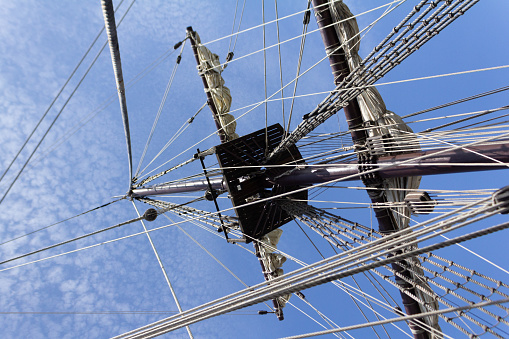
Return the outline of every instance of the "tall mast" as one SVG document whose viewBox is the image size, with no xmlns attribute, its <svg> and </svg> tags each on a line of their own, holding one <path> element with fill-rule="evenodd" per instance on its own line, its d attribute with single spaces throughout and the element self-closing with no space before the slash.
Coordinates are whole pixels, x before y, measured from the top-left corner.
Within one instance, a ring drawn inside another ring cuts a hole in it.
<svg viewBox="0 0 509 339">
<path fill-rule="evenodd" d="M 336 86 L 350 74 L 345 51 L 336 31 L 329 7 L 329 0 L 312 0 L 316 19 L 332 70 Z M 362 128 L 364 122 L 358 101 L 354 97 L 344 108 L 346 118 L 356 150 L 359 163 L 365 163 L 369 164 L 376 163 L 376 158 L 371 157 L 364 146 L 368 136 L 366 130 Z M 378 175 L 372 175 L 367 178 L 360 177 L 368 188 L 377 188 L 377 190 L 367 190 L 373 206 L 387 206 L 387 197 L 383 189 L 383 179 Z M 397 277 L 396 281 L 400 287 L 400 293 L 405 310 L 408 315 L 415 315 L 421 313 L 419 303 L 402 291 L 403 289 L 413 296 L 417 296 L 416 288 L 403 279 Z M 386 208 L 374 207 L 375 215 L 379 225 L 379 229 L 382 234 L 389 234 L 398 230 L 398 226 L 390 209 Z M 429 339 L 429 334 L 418 323 L 424 323 L 424 318 L 419 318 L 416 323 L 412 320 L 409 324 L 415 339 Z M 405 268 L 407 264 L 403 262 L 390 264 L 395 272 L 408 279 L 412 279 L 410 272 Z"/>
<path fill-rule="evenodd" d="M 209 86 L 206 76 L 206 70 L 201 69 L 199 73 L 203 83 L 204 88 L 207 98 L 207 103 L 212 112 L 214 120 L 221 142 L 222 143 L 229 141 L 229 139 L 225 129 L 221 123 L 220 113 L 218 108 L 215 103 L 211 91 L 211 86 Z M 190 39 L 192 48 L 198 67 L 202 65 L 199 54 L 198 49 L 198 39 L 197 34 L 190 25 L 187 29 L 187 35 Z"/>
<path fill-rule="evenodd" d="M 234 117 L 228 114 L 230 108 L 231 100 L 229 89 L 223 85 L 224 81 L 221 75 L 222 69 L 217 55 L 209 51 L 205 46 L 201 45 L 198 34 L 191 27 L 187 27 L 187 35 L 190 39 L 192 48 L 207 97 L 207 102 L 212 112 L 216 127 L 222 144 L 229 143 L 223 147 L 219 146 L 216 147 L 216 154 L 221 153 L 221 149 L 228 149 L 229 154 L 236 148 L 235 144 L 231 144 L 239 137 L 235 132 L 236 124 Z M 276 246 L 282 231 L 276 228 L 254 241 L 255 253 L 259 261 L 265 280 L 269 281 L 282 274 L 281 264 L 287 259 L 279 254 L 276 255 L 272 253 Z M 217 181 L 213 182 L 207 176 L 202 158 L 200 157 L 206 178 L 207 186 L 215 203 L 218 213 L 219 209 L 216 199 L 215 192 L 215 187 L 219 187 L 224 191 L 229 185 L 223 185 L 225 179 L 221 179 L 219 183 Z M 279 320 L 284 320 L 283 307 L 290 296 L 286 295 L 285 296 L 272 299 L 275 313 Z M 226 228 L 221 227 L 224 233 L 227 240 L 228 240 L 227 232 Z M 249 219 L 256 219 L 260 217 L 259 215 L 251 215 Z M 233 203 L 235 200 L 235 194 L 230 194 Z M 268 245 L 272 250 L 267 250 Z M 241 141 L 244 137 L 236 141 Z M 221 221 L 221 216 L 218 215 Z"/>
</svg>

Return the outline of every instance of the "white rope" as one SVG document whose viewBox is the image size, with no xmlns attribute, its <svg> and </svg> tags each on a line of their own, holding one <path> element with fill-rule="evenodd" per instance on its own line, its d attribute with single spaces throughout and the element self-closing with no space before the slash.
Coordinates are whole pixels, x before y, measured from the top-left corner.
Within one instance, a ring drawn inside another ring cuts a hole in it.
<svg viewBox="0 0 509 339">
<path fill-rule="evenodd" d="M 221 37 L 203 44 L 207 45 L 229 38 L 234 35 L 239 35 L 261 27 L 265 25 L 268 25 L 285 20 L 292 17 L 305 13 L 306 10 L 302 10 L 280 18 L 270 21 L 269 21 L 264 24 L 257 25 L 238 32 L 234 34 L 226 35 Z M 396 3 L 401 3 L 407 0 L 396 0 L 369 10 L 361 13 L 354 17 L 358 17 L 372 12 L 383 8 L 391 6 Z M 343 0 L 332 0 L 338 2 Z M 327 5 L 322 5 L 325 6 Z"/>
<path fill-rule="evenodd" d="M 47 148 L 40 153 L 42 154 L 30 162 L 30 166 L 26 169 L 32 169 L 38 163 L 50 154 L 82 128 L 110 105 L 114 102 L 117 94 L 116 93 L 112 94 L 88 114 L 82 118 L 79 122 L 72 126 L 63 133 L 63 135 Z M 126 91 L 130 89 L 140 80 L 151 72 L 166 59 L 176 51 L 171 48 L 157 58 L 143 70 L 140 72 L 132 79 L 126 83 Z"/>
<path fill-rule="evenodd" d="M 137 168 L 134 177 L 138 177 L 140 170 L 142 164 L 154 133 L 162 112 L 163 108 L 165 104 L 175 76 L 177 69 L 179 65 L 179 62 L 176 62 L 173 69 L 169 79 L 158 110 L 150 132 Z M 179 56 L 180 58 L 185 46 L 186 42 L 185 40 L 181 47 Z"/>
<path fill-rule="evenodd" d="M 240 282 L 246 287 L 250 287 L 245 283 L 229 269 L 218 259 L 196 240 L 183 229 L 179 226 L 176 226 L 192 240 L 210 256 L 217 262 L 236 279 Z M 320 316 L 324 317 L 328 323 L 329 321 L 337 327 L 338 325 L 336 324 L 322 313 L 311 305 L 307 300 L 304 300 L 307 304 L 315 310 Z M 318 321 L 313 318 L 308 314 L 291 303 L 287 302 L 291 305 L 324 328 L 327 328 Z M 202 228 L 197 222 L 197 220 L 190 220 L 184 216 L 171 211 L 183 219 L 186 219 L 190 222 Z M 358 293 L 367 296 L 372 299 L 377 300 L 372 296 L 363 291 L 359 290 L 358 289 Z M 221 235 L 206 228 L 204 229 L 217 236 L 223 239 L 222 235 Z M 352 294 L 344 287 L 340 287 L 343 291 L 350 295 Z M 163 215 L 172 222 L 175 222 L 165 214 Z M 301 261 L 296 262 L 302 266 L 306 265 Z M 390 305 L 385 304 L 384 307 L 390 307 Z M 266 304 L 269 309 L 273 309 L 268 305 Z M 358 300 L 360 300 L 354 296 L 351 296 Z M 335 284 L 339 287 L 337 283 Z M 249 251 L 253 254 L 253 252 Z M 243 246 L 240 247 L 244 248 Z"/>
<path fill-rule="evenodd" d="M 171 283 L 165 268 L 156 249 L 154 244 L 150 235 L 147 231 L 147 229 L 145 225 L 144 220 L 140 220 L 151 246 L 160 267 L 163 273 L 165 279 L 169 287 L 174 300 L 177 306 L 179 313 L 183 311 L 176 294 Z M 193 336 L 189 326 L 186 326 L 186 329 L 190 338 L 193 339 Z M 141 217 L 137 207 L 133 201 L 131 201 L 134 208 L 138 216 Z"/>
<path fill-rule="evenodd" d="M 439 227 L 444 227 L 441 225 L 439 225 Z M 388 238 L 390 238 L 389 236 Z M 412 236 L 413 236 L 413 235 L 412 234 Z"/>
<path fill-rule="evenodd" d="M 282 60 L 280 42 L 280 37 L 279 18 L 277 2 L 279 0 L 275 0 L 275 8 L 276 24 L 276 28 L 278 47 L 278 54 L 279 68 L 280 82 L 280 86 L 283 87 L 283 79 L 282 64 Z M 281 102 L 282 106 L 282 125 L 285 126 L 285 107 L 283 99 Z M 281 91 L 281 98 L 285 97 L 284 96 L 284 91 Z"/>
<path fill-rule="evenodd" d="M 357 329 L 369 326 L 381 325 L 384 324 L 394 322 L 404 321 L 416 319 L 423 316 L 435 315 L 460 311 L 467 310 L 471 308 L 478 308 L 496 304 L 500 304 L 509 302 L 509 298 L 490 302 L 483 302 L 467 306 L 450 308 L 442 310 L 432 311 L 409 316 L 404 316 L 387 320 L 361 324 L 358 325 L 348 326 L 344 328 L 325 331 L 305 334 L 301 335 L 286 337 L 283 339 L 293 339 L 306 338 L 320 335 L 331 334 L 337 332 Z"/>
<path fill-rule="evenodd" d="M 489 260 L 483 256 L 472 250 L 461 244 L 457 244 L 455 245 L 477 257 L 488 264 L 509 275 L 509 271 Z M 450 238 L 442 234 L 441 237 L 446 240 L 450 240 Z M 417 224 L 418 222 L 414 219 L 410 217 L 409 216 L 409 220 Z"/>
<path fill-rule="evenodd" d="M 443 227 L 443 224 L 438 224 L 439 229 L 440 228 Z M 412 229 L 410 228 L 408 229 L 407 229 L 403 231 L 402 232 L 406 232 Z M 391 240 L 389 239 L 394 237 L 393 236 L 390 236 L 385 239 Z M 417 237 L 417 234 L 415 233 L 410 235 L 413 235 L 411 236 L 416 235 Z M 316 263 L 310 266 L 314 266 L 319 263 Z M 389 246 L 393 245 L 389 243 Z M 426 229 L 430 229 L 432 228 L 428 228 Z M 94 246 L 100 245 L 98 244 Z M 439 217 L 441 218 L 444 216 Z M 327 261 L 330 260 L 329 258 Z M 400 233 L 401 233 L 401 232 L 397 232 Z"/>
<path fill-rule="evenodd" d="M 247 206 L 274 199 L 283 197 L 312 188 L 324 186 L 347 179 L 350 177 L 356 177 L 353 175 L 348 177 L 334 180 L 299 189 L 272 197 L 261 199 L 260 200 L 244 204 L 235 208 Z M 17 265 L 0 270 L 0 272 L 23 266 L 52 258 L 90 248 L 111 242 L 143 234 L 145 232 L 140 232 L 124 237 L 85 247 L 84 248 L 71 251 L 41 259 Z M 230 207 L 218 212 L 210 212 L 204 216 L 191 218 L 191 220 L 196 220 L 202 218 L 202 217 L 219 213 L 223 213 L 234 209 L 234 207 Z M 420 224 L 420 225 L 424 225 L 446 217 L 450 216 L 452 212 L 449 212 Z M 401 162 L 400 164 L 419 159 L 423 159 L 431 156 L 435 156 L 446 151 L 437 152 L 406 161 Z M 471 146 L 484 141 L 488 141 L 492 138 L 488 138 L 465 145 L 453 147 L 452 149 L 460 149 L 467 146 Z M 168 227 L 177 225 L 186 222 L 182 221 L 170 225 L 162 226 L 147 231 L 151 232 L 163 229 Z M 456 210 L 458 213 L 465 210 L 468 206 L 466 206 Z M 378 171 L 378 168 L 364 172 L 366 173 L 370 173 Z M 404 231 L 411 231 L 415 226 L 404 229 Z M 392 238 L 392 234 L 384 239 Z M 401 232 L 397 232 L 393 234 L 398 234 Z M 415 233 L 413 236 L 417 236 Z M 509 136 L 508 132 L 507 136 Z"/>
<path fill-rule="evenodd" d="M 191 316 L 190 320 L 182 321 L 176 319 L 173 323 L 166 325 L 164 323 L 176 318 L 170 317 L 152 324 L 143 327 L 137 330 L 126 333 L 125 335 L 132 334 L 149 328 L 157 325 L 156 332 L 151 332 L 162 334 L 187 323 L 203 320 L 212 316 L 237 309 L 255 303 L 259 300 L 270 298 L 274 295 L 279 295 L 283 293 L 283 290 L 288 290 L 287 284 L 292 284 L 290 289 L 301 289 L 301 285 L 306 284 L 309 288 L 309 284 L 314 285 L 319 281 L 326 279 L 321 277 L 320 274 L 333 268 L 330 264 L 324 265 L 323 268 L 316 268 L 308 272 L 309 268 L 331 262 L 337 258 L 344 258 L 334 263 L 334 266 L 348 269 L 353 265 L 357 265 L 356 259 L 359 256 L 350 250 L 340 254 L 306 267 L 306 269 L 299 269 L 293 272 L 280 277 L 278 282 L 272 281 L 273 285 L 259 284 L 253 287 L 249 290 L 240 291 L 203 305 L 187 312 Z M 372 244 L 368 244 L 369 248 L 363 250 L 367 255 L 383 248 L 391 249 L 391 247 L 399 243 L 399 239 L 392 239 L 412 230 L 408 228 L 388 236 L 383 239 L 376 240 Z M 316 283 L 310 281 L 297 284 L 297 280 L 303 281 L 309 276 L 318 276 Z M 441 229 L 444 225 L 440 223 L 436 226 L 427 228 L 423 231 L 431 230 L 435 228 Z M 449 229 L 452 230 L 461 227 L 471 222 L 469 221 Z M 264 286 L 261 290 L 251 292 L 250 290 Z M 398 256 L 394 256 L 392 260 L 399 260 Z M 356 247 L 356 251 L 366 246 Z M 208 307 L 215 304 L 219 305 L 216 307 Z M 302 274 L 296 275 L 296 274 L 305 270 Z M 380 241 L 384 242 L 380 247 Z M 355 262 L 352 264 L 346 264 L 349 262 Z M 448 231 L 443 229 L 442 233 Z M 197 311 L 202 308 L 204 311 Z M 386 242 L 385 239 L 392 240 Z M 294 278 L 289 277 L 294 274 Z M 402 246 L 396 246 L 395 249 Z"/>
<path fill-rule="evenodd" d="M 352 86 L 351 89 L 356 89 L 361 90 L 374 87 L 404 83 L 409 82 L 425 80 L 445 77 L 461 75 L 480 72 L 509 68 L 509 65 L 499 66 L 486 68 L 476 69 L 436 75 L 422 77 L 391 81 L 392 82 L 379 83 L 371 85 L 357 86 Z M 282 98 L 278 98 L 261 101 L 232 110 L 231 112 L 233 112 L 244 109 L 261 104 L 265 103 L 265 101 L 270 102 L 275 102 L 283 100 L 291 100 L 295 98 L 303 98 L 313 96 L 323 95 L 327 95 L 333 93 L 341 93 L 348 90 L 346 89 L 334 89 L 330 91 L 325 91 L 289 96 Z M 421 120 L 409 122 L 407 123 L 412 123 L 421 122 Z M 325 58 L 320 60 L 321 63 Z M 442 119 L 440 117 L 434 119 Z M 294 82 L 297 78 L 291 81 Z M 286 88 L 287 86 L 283 87 Z"/>
<path fill-rule="evenodd" d="M 102 25 L 101 29 L 92 42 L 89 46 L 87 50 L 82 57 L 60 89 L 44 113 L 30 133 L 21 147 L 0 177 L 0 182 L 1 182 L 12 166 L 17 159 L 20 154 L 28 143 L 37 129 L 45 118 L 70 81 L 74 76 L 76 72 L 80 67 L 84 60 L 98 40 L 104 30 L 104 25 Z M 116 11 L 122 4 L 124 0 L 122 0 L 118 5 Z"/>
<path fill-rule="evenodd" d="M 500 65 L 502 66 L 497 66 L 478 69 L 462 71 L 455 72 L 442 74 L 438 75 L 428 76 L 403 80 L 400 80 L 382 83 L 377 83 L 376 87 L 377 86 L 380 86 L 396 84 L 404 83 L 408 82 L 424 80 L 433 79 L 451 76 L 461 75 L 474 73 L 486 71 L 498 70 L 502 69 L 509 68 L 509 65 Z M 372 87 L 370 86 L 365 86 L 368 87 Z"/>
<path fill-rule="evenodd" d="M 304 311 L 298 307 L 294 305 L 294 304 L 287 300 L 286 303 L 290 305 L 299 311 L 310 319 L 314 322 L 320 326 L 325 329 L 327 329 L 327 327 L 314 318 Z M 335 332 L 334 336 L 338 338 L 342 338 L 344 337 L 340 334 L 336 334 Z M 314 310 L 320 315 L 322 315 L 318 310 Z M 352 338 L 353 338 L 350 334 L 349 336 Z M 328 324 L 327 320 L 323 319 L 327 322 Z M 331 324 L 328 325 L 331 327 L 333 327 L 329 325 Z M 337 324 L 336 327 L 338 327 Z"/>
<path fill-rule="evenodd" d="M 472 112 L 462 113 L 450 115 L 442 115 L 435 117 L 412 121 L 408 121 L 407 123 L 415 123 L 426 122 L 430 121 L 446 119 L 459 117 L 476 115 L 485 111 L 476 111 Z M 497 112 L 501 110 L 505 110 L 509 108 L 505 105 L 504 107 L 496 108 L 498 109 L 489 110 L 489 113 Z"/>
<path fill-rule="evenodd" d="M 291 84 L 297 79 L 303 76 L 312 69 L 328 58 L 327 55 L 306 70 L 299 75 L 299 76 L 288 83 L 280 89 L 264 100 L 252 105 L 248 105 L 252 108 L 237 117 L 229 123 L 224 125 L 223 127 L 226 127 L 232 123 L 236 123 L 239 119 L 270 100 L 276 95 L 282 91 Z M 158 167 L 150 172 L 145 175 L 147 175 L 168 163 L 191 149 L 193 149 L 201 143 L 218 133 L 215 131 L 197 142 L 181 152 Z M 386 11 L 382 16 L 378 18 L 367 27 L 370 27 L 376 23 L 389 13 Z M 407 0 L 397 0 L 390 3 L 400 3 Z M 237 111 L 238 110 L 231 110 L 230 113 Z M 370 11 L 359 14 L 364 14 L 370 12 Z M 240 59 L 237 58 L 231 61 Z M 385 7 L 382 6 L 378 8 Z"/>
<path fill-rule="evenodd" d="M 159 158 L 167 148 L 173 144 L 187 129 L 193 121 L 196 116 L 202 111 L 205 106 L 207 106 L 207 102 L 205 102 L 191 118 L 185 122 L 183 124 L 174 134 L 170 139 L 153 158 L 141 171 L 138 175 L 138 177 L 142 175 L 153 162 Z M 147 175 L 156 170 L 154 169 L 154 170 L 148 173 Z M 162 166 L 160 166 L 156 168 L 157 169 L 161 167 Z"/>
</svg>

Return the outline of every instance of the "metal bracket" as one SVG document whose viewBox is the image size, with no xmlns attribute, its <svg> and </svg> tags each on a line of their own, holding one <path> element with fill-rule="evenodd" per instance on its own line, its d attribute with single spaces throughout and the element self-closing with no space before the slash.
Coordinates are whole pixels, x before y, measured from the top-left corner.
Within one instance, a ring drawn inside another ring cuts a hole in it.
<svg viewBox="0 0 509 339">
<path fill-rule="evenodd" d="M 217 195 L 212 193 L 211 196 L 214 202 L 218 215 L 221 225 L 221 229 L 217 231 L 222 230 L 224 234 L 227 241 L 228 243 L 228 236 L 226 230 L 226 228 L 223 222 L 223 221 L 217 201 L 216 196 Z M 200 154 L 200 150 L 198 149 L 197 148 L 197 153 L 196 155 L 200 160 L 204 173 L 206 179 L 208 184 L 209 190 L 210 192 L 214 192 L 207 173 L 203 158 Z"/>
<path fill-rule="evenodd" d="M 493 193 L 492 200 L 493 205 L 496 205 L 500 204 L 497 210 L 502 214 L 509 214 L 509 185 L 504 187 Z"/>
</svg>

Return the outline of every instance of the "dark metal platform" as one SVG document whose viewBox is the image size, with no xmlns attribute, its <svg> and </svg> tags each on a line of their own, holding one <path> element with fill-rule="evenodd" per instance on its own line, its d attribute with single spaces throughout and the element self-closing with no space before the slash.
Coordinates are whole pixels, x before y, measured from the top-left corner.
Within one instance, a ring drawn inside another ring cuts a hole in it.
<svg viewBox="0 0 509 339">
<path fill-rule="evenodd" d="M 271 183 L 271 179 L 293 168 L 298 164 L 303 162 L 302 157 L 296 146 L 291 147 L 280 154 L 276 159 L 272 159 L 270 163 L 266 163 L 266 156 L 281 142 L 284 131 L 280 124 L 276 124 L 236 139 L 216 146 L 216 155 L 223 172 L 227 189 L 234 207 L 295 190 L 301 186 L 283 186 Z M 248 243 L 254 238 L 257 239 L 288 222 L 292 219 L 288 214 L 279 207 L 276 201 L 270 200 L 235 209 L 241 229 Z M 307 191 L 302 191 L 288 196 L 295 199 L 307 200 Z M 271 167 L 271 165 L 281 165 L 287 164 L 290 166 L 278 167 Z"/>
</svg>

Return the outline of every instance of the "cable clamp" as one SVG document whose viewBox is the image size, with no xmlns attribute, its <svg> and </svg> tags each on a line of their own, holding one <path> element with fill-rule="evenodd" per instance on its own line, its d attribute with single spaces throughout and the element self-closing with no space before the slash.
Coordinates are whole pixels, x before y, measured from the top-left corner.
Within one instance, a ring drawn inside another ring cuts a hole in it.
<svg viewBox="0 0 509 339">
<path fill-rule="evenodd" d="M 497 210 L 502 214 L 509 214 L 509 185 L 504 187 L 493 193 L 492 198 L 492 205 L 497 206 Z"/>
</svg>

